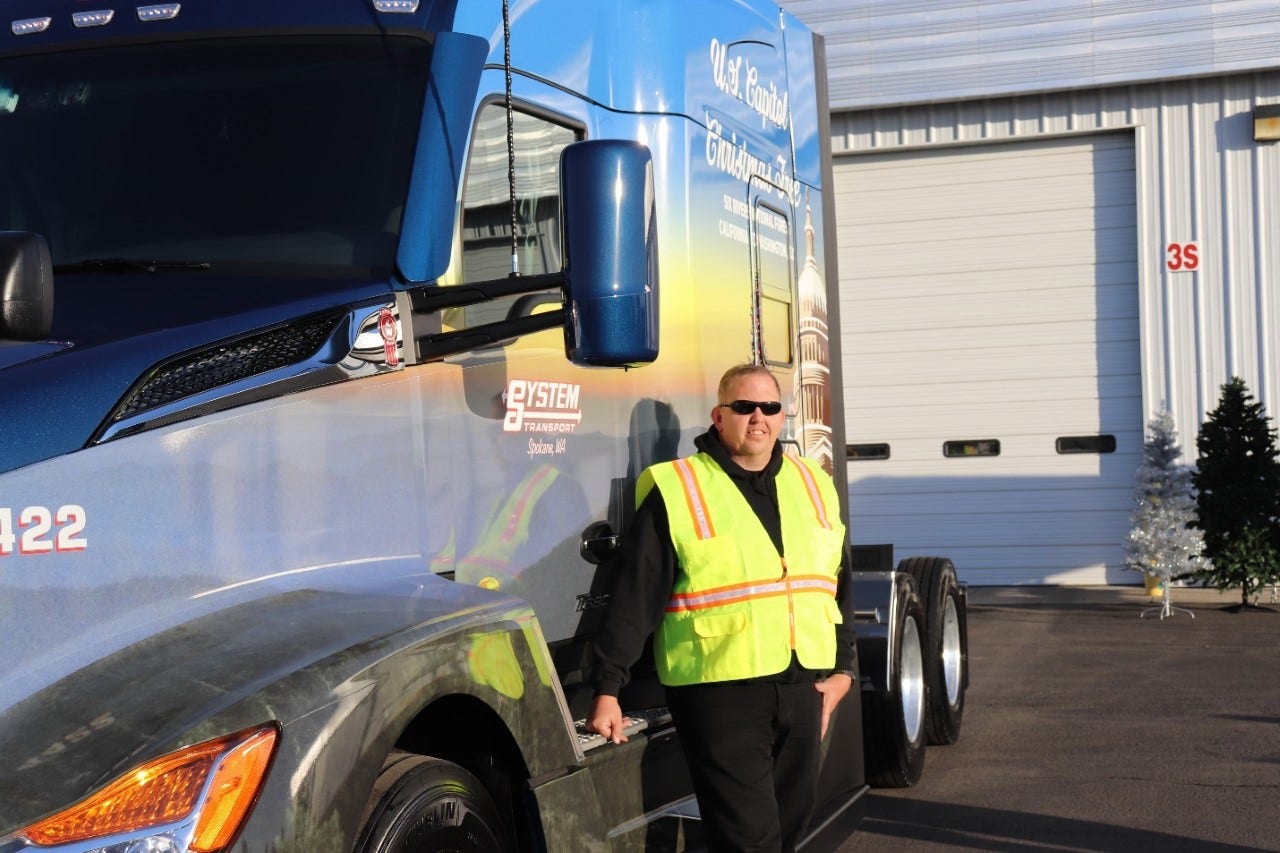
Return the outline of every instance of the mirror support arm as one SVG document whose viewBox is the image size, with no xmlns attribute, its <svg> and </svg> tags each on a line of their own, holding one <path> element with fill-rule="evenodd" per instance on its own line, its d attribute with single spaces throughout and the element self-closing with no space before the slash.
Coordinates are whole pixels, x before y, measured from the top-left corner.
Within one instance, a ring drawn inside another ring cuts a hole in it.
<svg viewBox="0 0 1280 853">
<path fill-rule="evenodd" d="M 565 282 L 564 274 L 559 272 L 533 275 L 515 276 L 486 281 L 446 286 L 436 286 L 415 290 L 411 295 L 413 311 L 418 312 L 430 312 L 442 309 L 460 307 L 501 298 L 563 287 Z"/>
<path fill-rule="evenodd" d="M 564 326 L 568 312 L 562 308 L 554 311 L 548 311 L 508 320 L 495 322 L 457 331 L 433 334 L 416 339 L 417 352 L 419 361 L 429 361 L 495 344 L 531 333 Z"/>
</svg>

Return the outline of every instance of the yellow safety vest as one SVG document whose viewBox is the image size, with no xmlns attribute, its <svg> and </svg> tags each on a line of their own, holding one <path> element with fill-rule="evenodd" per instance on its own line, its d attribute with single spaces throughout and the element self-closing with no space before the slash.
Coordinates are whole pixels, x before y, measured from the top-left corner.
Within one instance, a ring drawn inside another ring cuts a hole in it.
<svg viewBox="0 0 1280 853">
<path fill-rule="evenodd" d="M 776 478 L 785 558 L 780 555 L 767 532 L 733 481 L 705 452 L 648 468 L 637 481 L 637 506 L 655 485 L 665 504 L 678 562 L 677 576 L 663 618 L 655 634 L 655 656 L 660 681 L 671 686 L 742 679 L 779 673 L 789 667 L 793 651 L 804 668 L 820 670 L 835 666 L 835 625 L 843 621 L 835 598 L 845 532 L 832 479 L 814 463 L 788 454 Z"/>
</svg>

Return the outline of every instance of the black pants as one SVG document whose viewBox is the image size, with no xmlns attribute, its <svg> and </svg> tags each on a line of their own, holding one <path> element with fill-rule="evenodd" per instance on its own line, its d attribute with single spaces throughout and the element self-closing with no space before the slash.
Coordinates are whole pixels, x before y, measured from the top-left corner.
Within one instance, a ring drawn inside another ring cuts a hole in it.
<svg viewBox="0 0 1280 853">
<path fill-rule="evenodd" d="M 667 700 L 687 759 L 709 847 L 713 853 L 790 853 L 799 841 L 815 806 L 820 748 L 821 696 L 810 679 L 795 683 L 739 682 L 667 688 Z"/>
</svg>

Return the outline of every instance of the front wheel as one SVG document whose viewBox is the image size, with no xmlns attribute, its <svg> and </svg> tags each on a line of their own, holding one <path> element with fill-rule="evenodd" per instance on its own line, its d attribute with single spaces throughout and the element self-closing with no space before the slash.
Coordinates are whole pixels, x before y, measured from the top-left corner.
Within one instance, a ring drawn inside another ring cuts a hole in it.
<svg viewBox="0 0 1280 853">
<path fill-rule="evenodd" d="M 374 786 L 365 822 L 354 850 L 358 853 L 487 853 L 510 850 L 506 833 L 491 795 L 476 778 L 460 766 L 444 760 L 398 751 L 388 756 Z"/>
</svg>

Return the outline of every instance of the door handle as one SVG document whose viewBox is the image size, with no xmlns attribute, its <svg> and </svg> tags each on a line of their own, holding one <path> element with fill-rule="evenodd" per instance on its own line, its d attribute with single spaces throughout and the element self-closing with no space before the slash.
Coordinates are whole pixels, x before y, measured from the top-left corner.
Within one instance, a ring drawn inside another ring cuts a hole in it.
<svg viewBox="0 0 1280 853">
<path fill-rule="evenodd" d="M 621 538 L 607 521 L 598 521 L 589 525 L 583 530 L 580 540 L 580 554 L 587 562 L 598 565 L 607 561 L 615 554 L 621 543 Z"/>
</svg>

